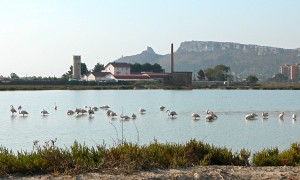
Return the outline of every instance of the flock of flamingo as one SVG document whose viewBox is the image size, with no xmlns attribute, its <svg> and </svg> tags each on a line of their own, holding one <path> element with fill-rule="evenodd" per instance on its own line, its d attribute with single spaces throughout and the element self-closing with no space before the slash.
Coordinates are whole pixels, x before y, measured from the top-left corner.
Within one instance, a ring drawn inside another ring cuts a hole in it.
<svg viewBox="0 0 300 180">
<path fill-rule="evenodd" d="M 106 115 L 113 119 L 118 116 L 117 115 L 114 111 L 108 109 L 111 108 L 107 105 L 104 105 L 99 107 L 93 106 L 92 107 L 84 106 L 84 108 L 77 108 L 73 111 L 74 110 L 67 110 L 67 115 L 72 115 L 76 113 L 78 115 L 88 114 L 91 116 L 97 111 L 100 109 L 98 108 L 106 110 Z M 14 115 L 14 113 L 18 113 L 23 116 L 28 116 L 29 113 L 25 110 L 22 110 L 22 106 L 18 106 L 17 110 L 15 109 L 13 105 L 11 105 L 10 108 L 12 115 Z M 218 117 L 215 113 L 209 110 L 206 110 L 205 115 L 205 119 L 209 121 L 216 120 Z M 135 119 L 137 117 L 136 114 L 132 113 L 131 116 L 125 115 L 124 116 L 123 113 L 119 117 L 123 120 Z M 252 114 L 247 114 L 245 117 L 246 120 L 254 120 L 259 116 L 255 113 L 250 113 Z M 174 111 L 166 110 L 166 112 L 169 117 L 173 119 L 174 117 L 175 119 L 178 114 Z M 194 120 L 199 119 L 200 115 L 197 113 L 192 113 L 191 115 Z M 269 114 L 267 113 L 269 112 L 262 112 L 261 116 L 262 116 L 263 119 L 268 119 Z M 44 116 L 49 114 L 47 110 L 43 109 L 40 113 Z M 145 108 L 140 108 L 139 111 L 140 114 L 145 114 L 146 112 Z M 284 115 L 284 111 L 279 114 L 279 119 L 283 120 Z M 296 120 L 297 116 L 294 112 L 292 115 L 292 120 Z M 162 111 L 164 111 L 165 110 L 165 106 L 161 106 L 158 108 Z M 57 110 L 57 106 L 55 103 L 54 109 Z"/>
<path fill-rule="evenodd" d="M 67 110 L 67 115 L 72 115 L 76 113 L 78 115 L 88 114 L 91 116 L 97 111 L 100 109 L 98 108 L 106 110 L 106 115 L 113 119 L 118 116 L 117 115 L 114 111 L 108 109 L 111 108 L 107 105 L 102 105 L 104 106 L 100 106 L 99 108 L 95 106 L 89 107 L 91 106 L 84 106 L 84 108 L 77 108 L 74 110 Z M 15 109 L 13 105 L 11 105 L 10 108 L 12 115 L 14 115 L 14 113 L 18 113 L 22 116 L 28 116 L 29 113 L 25 110 L 22 109 L 22 106 L 18 106 L 17 110 Z M 206 119 L 209 120 L 213 120 L 217 119 L 217 115 L 211 111 L 207 110 L 206 113 Z M 134 113 L 132 113 L 131 116 L 125 115 L 124 116 L 123 113 L 120 116 L 121 119 L 126 120 L 130 119 L 134 119 L 138 116 Z M 178 115 L 175 111 L 167 110 L 166 111 L 167 115 L 171 118 L 176 118 L 177 114 Z M 195 120 L 201 117 L 200 116 L 198 113 L 192 113 L 191 115 L 194 120 Z M 43 109 L 40 113 L 44 116 L 49 115 L 49 113 L 47 110 Z M 147 111 L 143 108 L 140 108 L 139 111 L 140 114 L 145 114 L 146 112 Z M 160 111 L 164 111 L 165 110 L 165 106 L 161 106 L 159 107 Z M 57 110 L 57 107 L 55 103 L 54 109 Z"/>
<path fill-rule="evenodd" d="M 255 113 L 250 113 L 252 114 L 247 114 L 245 117 L 245 119 L 249 120 L 253 120 L 257 118 L 255 117 L 259 116 Z M 261 116 L 262 116 L 263 119 L 268 119 L 269 114 L 267 113 L 269 112 L 262 112 Z M 281 112 L 279 115 L 279 119 L 282 120 L 283 120 L 284 116 L 284 112 Z M 292 119 L 295 120 L 296 120 L 297 116 L 294 112 L 292 115 Z"/>
</svg>

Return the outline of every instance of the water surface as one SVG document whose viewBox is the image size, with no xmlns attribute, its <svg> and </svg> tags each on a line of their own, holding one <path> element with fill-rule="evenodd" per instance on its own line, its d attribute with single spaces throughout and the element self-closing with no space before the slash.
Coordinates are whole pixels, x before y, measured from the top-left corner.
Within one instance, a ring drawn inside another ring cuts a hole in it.
<svg viewBox="0 0 300 180">
<path fill-rule="evenodd" d="M 120 139 L 123 130 L 123 137 L 128 141 L 140 144 L 147 144 L 155 138 L 160 142 L 166 142 L 183 143 L 192 138 L 219 146 L 225 146 L 234 150 L 246 148 L 252 151 L 256 151 L 275 146 L 282 150 L 288 148 L 290 144 L 300 140 L 300 119 L 295 121 L 290 117 L 296 112 L 300 118 L 300 91 L 288 90 L 85 90 L 81 91 L 63 90 L 53 90 L 49 91 L 14 91 L 0 92 L 0 144 L 10 149 L 17 150 L 32 150 L 33 140 L 39 140 L 42 145 L 48 140 L 57 138 L 57 145 L 61 147 L 69 147 L 75 140 L 93 147 L 104 142 L 110 147 Z M 100 106 L 105 104 L 109 105 L 111 110 L 115 111 L 119 116 L 122 112 L 127 115 L 134 113 L 139 116 L 134 120 L 121 121 L 119 117 L 113 120 L 105 115 L 105 110 L 99 109 L 92 118 L 87 115 L 79 116 L 75 115 L 69 116 L 66 113 L 68 109 L 82 108 L 86 106 Z M 18 114 L 11 116 L 10 105 L 21 106 L 30 113 L 27 117 L 23 117 Z M 254 112 L 260 115 L 263 110 L 269 112 L 269 117 L 266 121 L 260 117 L 251 121 L 245 120 L 245 115 Z M 219 118 L 213 122 L 207 122 L 204 117 L 205 111 L 208 109 L 216 113 Z M 176 119 L 170 119 L 165 112 L 158 109 L 162 105 L 168 109 L 176 111 L 178 115 Z M 201 117 L 197 120 L 193 120 L 191 116 L 193 112 L 199 113 Z M 41 116 L 41 109 L 47 109 L 50 116 Z M 285 112 L 284 120 L 279 120 L 278 116 L 281 111 Z M 138 111 L 141 107 L 146 109 L 146 113 L 140 115 Z M 58 110 L 53 110 L 56 103 Z"/>
</svg>

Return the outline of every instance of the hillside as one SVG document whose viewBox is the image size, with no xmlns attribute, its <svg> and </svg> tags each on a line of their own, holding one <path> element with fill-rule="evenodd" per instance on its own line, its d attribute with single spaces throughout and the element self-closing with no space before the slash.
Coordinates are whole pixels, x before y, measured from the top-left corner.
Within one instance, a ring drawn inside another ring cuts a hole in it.
<svg viewBox="0 0 300 180">
<path fill-rule="evenodd" d="M 275 73 L 279 73 L 279 66 L 285 64 L 300 63 L 300 48 L 296 49 L 287 49 L 263 46 L 255 45 L 251 45 L 228 42 L 195 41 L 187 41 L 181 43 L 179 48 L 174 53 L 174 57 L 175 71 L 189 71 L 196 72 L 200 69 L 205 69 L 219 64 L 223 64 L 230 67 L 232 72 L 234 72 L 243 78 L 249 75 L 255 75 L 261 78 L 269 78 Z M 168 73 L 170 69 L 170 54 L 160 55 L 155 53 L 150 46 L 146 50 L 139 54 L 120 58 L 120 59 L 115 60 L 119 62 L 138 63 L 142 64 L 147 63 L 159 63 Z"/>
</svg>

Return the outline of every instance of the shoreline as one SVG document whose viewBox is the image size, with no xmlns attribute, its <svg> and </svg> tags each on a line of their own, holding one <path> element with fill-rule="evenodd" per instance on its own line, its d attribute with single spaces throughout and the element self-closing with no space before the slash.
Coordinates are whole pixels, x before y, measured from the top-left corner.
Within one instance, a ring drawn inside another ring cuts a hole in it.
<svg viewBox="0 0 300 180">
<path fill-rule="evenodd" d="M 292 180 L 300 179 L 300 167 L 280 166 L 251 167 L 241 166 L 194 166 L 196 167 L 181 168 L 162 170 L 158 169 L 149 171 L 141 171 L 135 172 L 131 174 L 112 174 L 105 172 L 84 173 L 76 175 L 52 175 L 48 174 L 42 175 L 28 175 L 30 176 L 13 175 L 3 178 L 6 179 L 15 179 L 34 180 L 38 179 L 41 180 L 56 179 L 60 180 L 69 179 L 88 179 L 101 179 L 105 180 L 114 179 L 123 179 L 127 180 L 132 179 L 140 180 L 153 179 L 253 179 L 257 180 L 266 179 L 288 179 Z"/>
<path fill-rule="evenodd" d="M 276 86 L 266 85 L 244 86 L 218 86 L 214 85 L 206 86 L 195 85 L 183 86 L 174 86 L 152 85 L 98 85 L 100 86 L 95 85 L 91 86 L 79 85 L 0 85 L 0 92 L 3 91 L 26 91 L 49 90 L 146 90 L 151 89 L 156 90 L 154 89 L 161 90 L 197 90 L 197 89 L 201 90 L 205 90 L 209 89 L 213 90 L 217 89 L 222 90 L 300 90 L 300 84 L 296 86 Z"/>
</svg>

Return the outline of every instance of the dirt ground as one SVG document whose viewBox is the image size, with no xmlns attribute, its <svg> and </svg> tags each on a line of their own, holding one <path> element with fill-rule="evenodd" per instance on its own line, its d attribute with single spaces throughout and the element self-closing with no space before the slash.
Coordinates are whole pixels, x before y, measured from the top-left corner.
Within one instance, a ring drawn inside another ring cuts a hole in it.
<svg viewBox="0 0 300 180">
<path fill-rule="evenodd" d="M 139 180 L 158 179 L 156 180 L 163 179 L 186 180 L 191 179 L 199 179 L 203 180 L 210 179 L 218 179 L 222 180 L 229 179 L 252 179 L 257 180 L 272 179 L 277 179 L 300 180 L 300 167 L 251 167 L 229 166 L 199 166 L 195 167 L 180 169 L 159 170 L 147 171 L 142 171 L 138 172 L 128 175 L 120 174 L 122 175 L 115 175 L 103 173 L 90 173 L 82 174 L 74 176 L 64 175 L 55 176 L 49 175 L 22 176 L 15 175 L 4 178 L 5 179 L 12 179 L 35 180 L 53 180 L 51 179 L 63 180 L 67 179 L 72 180 L 88 180 L 92 179 L 115 180 L 123 179 L 127 180 L 132 179 Z"/>
</svg>

